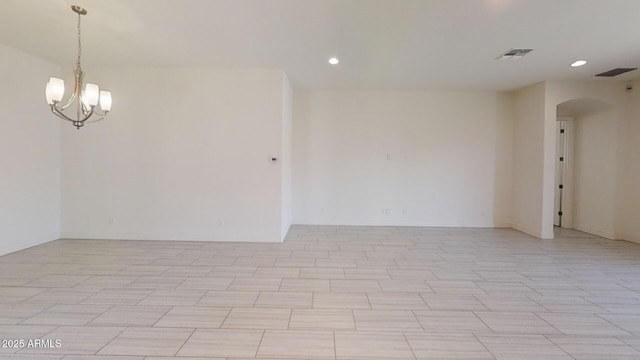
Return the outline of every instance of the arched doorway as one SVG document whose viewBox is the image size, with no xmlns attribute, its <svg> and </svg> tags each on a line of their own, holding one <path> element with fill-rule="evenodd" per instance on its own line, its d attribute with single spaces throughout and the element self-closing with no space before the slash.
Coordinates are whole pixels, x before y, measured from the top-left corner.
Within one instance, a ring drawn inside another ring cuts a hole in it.
<svg viewBox="0 0 640 360">
<path fill-rule="evenodd" d="M 591 98 L 580 98 L 563 102 L 557 106 L 556 157 L 556 172 L 554 222 L 555 227 L 569 228 L 613 239 L 615 232 L 615 208 L 617 163 L 616 158 L 616 137 L 617 115 L 613 107 L 605 101 Z"/>
</svg>

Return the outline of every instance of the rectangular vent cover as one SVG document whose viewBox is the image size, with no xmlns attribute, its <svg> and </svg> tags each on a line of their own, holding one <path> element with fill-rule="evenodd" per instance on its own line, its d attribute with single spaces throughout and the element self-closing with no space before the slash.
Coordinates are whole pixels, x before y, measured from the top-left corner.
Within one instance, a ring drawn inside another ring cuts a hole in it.
<svg viewBox="0 0 640 360">
<path fill-rule="evenodd" d="M 613 77 L 638 69 L 636 68 L 617 68 L 610 70 L 596 75 L 594 76 L 601 77 Z"/>
<path fill-rule="evenodd" d="M 506 52 L 498 57 L 497 60 L 517 60 L 521 58 L 534 50 L 532 49 L 511 49 Z"/>
</svg>

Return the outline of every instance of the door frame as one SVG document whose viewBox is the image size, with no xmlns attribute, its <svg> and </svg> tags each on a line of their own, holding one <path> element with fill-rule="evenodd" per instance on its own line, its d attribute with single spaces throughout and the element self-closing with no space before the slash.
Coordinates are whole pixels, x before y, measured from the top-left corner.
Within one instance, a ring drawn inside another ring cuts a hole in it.
<svg viewBox="0 0 640 360">
<path fill-rule="evenodd" d="M 564 159 L 563 163 L 564 179 L 561 202 L 562 202 L 562 215 L 561 228 L 573 228 L 574 216 L 573 206 L 574 192 L 574 173 L 575 153 L 574 149 L 575 135 L 575 118 L 571 116 L 557 116 L 556 121 L 565 121 L 564 144 Z M 556 147 L 556 160 L 557 162 L 560 155 Z M 556 136 L 559 136 L 559 131 L 556 131 Z M 556 177 L 558 169 L 556 166 Z M 556 139 L 556 144 L 558 144 L 558 139 Z M 555 223 L 555 213 L 554 215 L 554 225 Z"/>
</svg>

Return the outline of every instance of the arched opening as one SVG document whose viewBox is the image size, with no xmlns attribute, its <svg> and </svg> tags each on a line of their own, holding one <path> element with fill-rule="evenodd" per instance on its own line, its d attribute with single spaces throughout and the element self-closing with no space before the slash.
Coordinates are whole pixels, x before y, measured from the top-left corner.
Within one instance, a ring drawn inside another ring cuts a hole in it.
<svg viewBox="0 0 640 360">
<path fill-rule="evenodd" d="M 617 115 L 613 106 L 602 100 L 590 98 L 578 98 L 557 105 L 556 160 L 554 223 L 554 229 L 564 228 L 573 229 L 613 239 L 615 233 L 616 161 L 616 133 Z"/>
</svg>

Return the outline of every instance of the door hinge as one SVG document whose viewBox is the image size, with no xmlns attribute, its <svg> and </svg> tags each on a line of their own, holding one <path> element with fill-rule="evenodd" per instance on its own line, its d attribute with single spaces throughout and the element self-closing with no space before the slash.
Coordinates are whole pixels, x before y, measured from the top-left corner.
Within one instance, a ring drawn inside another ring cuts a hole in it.
<svg viewBox="0 0 640 360">
<path fill-rule="evenodd" d="M 565 129 L 560 129 L 560 133 L 563 134 L 565 133 Z"/>
<path fill-rule="evenodd" d="M 560 184 L 559 187 L 559 189 L 563 189 L 564 188 L 562 184 Z"/>
<path fill-rule="evenodd" d="M 560 156 L 559 161 L 563 162 L 561 161 L 564 161 L 564 157 L 561 157 Z"/>
<path fill-rule="evenodd" d="M 560 210 L 558 213 L 559 216 L 562 216 L 563 214 L 562 210 L 561 212 Z"/>
</svg>

